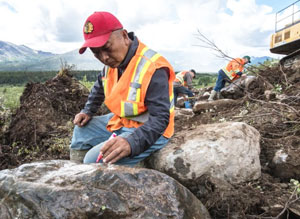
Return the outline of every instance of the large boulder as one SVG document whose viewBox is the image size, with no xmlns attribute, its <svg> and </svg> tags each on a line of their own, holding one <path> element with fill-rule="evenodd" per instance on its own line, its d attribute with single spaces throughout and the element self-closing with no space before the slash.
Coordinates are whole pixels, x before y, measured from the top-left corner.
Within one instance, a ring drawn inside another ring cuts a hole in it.
<svg viewBox="0 0 300 219">
<path fill-rule="evenodd" d="M 254 180 L 259 178 L 261 174 L 261 169 L 259 156 L 260 154 L 260 134 L 256 129 L 242 122 L 228 122 L 198 126 L 197 129 L 184 131 L 175 135 L 171 143 L 156 153 L 147 161 L 146 166 L 165 173 L 173 177 L 186 186 L 195 181 L 203 176 L 208 176 L 229 185 L 232 184 Z"/>
<path fill-rule="evenodd" d="M 83 218 L 185 218 L 210 218 L 208 212 L 201 202 L 186 188 L 170 177 L 157 171 L 140 168 L 134 168 L 111 165 L 108 166 L 100 164 L 77 164 L 70 161 L 56 160 L 25 164 L 13 170 L 6 169 L 0 172 L 0 218 L 74 218 L 78 219 Z"/>
</svg>

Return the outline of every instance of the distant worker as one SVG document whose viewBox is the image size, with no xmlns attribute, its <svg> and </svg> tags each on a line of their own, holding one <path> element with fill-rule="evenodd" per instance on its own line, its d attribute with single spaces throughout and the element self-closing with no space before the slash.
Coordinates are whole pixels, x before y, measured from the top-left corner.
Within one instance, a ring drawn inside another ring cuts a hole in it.
<svg viewBox="0 0 300 219">
<path fill-rule="evenodd" d="M 142 43 L 133 33 L 126 30 L 115 16 L 108 12 L 96 12 L 87 18 L 83 30 L 85 42 L 79 51 L 80 55 L 89 47 L 95 58 L 104 64 L 103 70 L 99 75 L 93 87 L 83 110 L 75 116 L 74 122 L 75 126 L 70 147 L 70 159 L 87 163 L 97 163 L 103 155 L 101 162 L 133 166 L 166 145 L 174 132 L 174 121 L 173 82 L 175 78 L 174 70 L 168 61 L 162 56 Z M 101 116 L 94 116 L 103 102 L 112 113 Z M 113 139 L 109 138 L 116 135 Z"/>
<path fill-rule="evenodd" d="M 193 88 L 192 81 L 195 76 L 196 72 L 194 69 L 189 70 L 191 71 L 182 71 L 176 74 L 176 77 L 173 83 L 174 91 L 174 102 L 176 107 L 177 99 L 178 95 L 181 94 L 187 94 L 189 98 L 194 96 L 194 94 L 192 91 Z"/>
<path fill-rule="evenodd" d="M 247 75 L 243 75 L 244 65 L 248 64 L 246 63 L 251 63 L 250 58 L 249 56 L 245 56 L 242 58 L 236 58 L 231 60 L 227 65 L 227 66 L 220 70 L 219 70 L 217 79 L 216 84 L 210 95 L 210 96 L 207 101 L 213 101 L 216 95 L 218 100 L 219 98 L 220 100 L 220 93 L 221 89 L 225 86 L 226 81 L 231 82 L 241 77 L 245 76 Z"/>
</svg>

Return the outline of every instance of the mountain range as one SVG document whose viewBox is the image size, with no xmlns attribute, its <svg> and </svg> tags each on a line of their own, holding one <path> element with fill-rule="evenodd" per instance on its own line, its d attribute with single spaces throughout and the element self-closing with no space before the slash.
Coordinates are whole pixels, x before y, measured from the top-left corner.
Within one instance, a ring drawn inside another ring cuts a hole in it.
<svg viewBox="0 0 300 219">
<path fill-rule="evenodd" d="M 94 57 L 92 53 L 88 49 L 84 54 L 80 55 L 77 49 L 66 53 L 60 54 L 56 54 L 32 49 L 24 45 L 16 45 L 12 43 L 8 42 L 0 41 L 0 71 L 52 71 L 50 70 L 58 71 L 61 67 L 62 63 L 66 63 L 70 65 L 74 64 L 77 70 L 97 70 L 102 69 L 103 65 L 98 61 Z"/>
<path fill-rule="evenodd" d="M 58 71 L 61 67 L 62 63 L 66 63 L 70 65 L 75 65 L 75 70 L 97 70 L 102 69 L 103 65 L 98 61 L 94 57 L 90 50 L 87 50 L 84 54 L 80 55 L 77 49 L 66 53 L 60 54 L 56 54 L 32 49 L 24 45 L 16 45 L 10 42 L 0 41 L 0 71 Z M 261 57 L 251 57 L 251 64 L 263 63 L 265 60 L 273 58 L 266 56 Z"/>
</svg>

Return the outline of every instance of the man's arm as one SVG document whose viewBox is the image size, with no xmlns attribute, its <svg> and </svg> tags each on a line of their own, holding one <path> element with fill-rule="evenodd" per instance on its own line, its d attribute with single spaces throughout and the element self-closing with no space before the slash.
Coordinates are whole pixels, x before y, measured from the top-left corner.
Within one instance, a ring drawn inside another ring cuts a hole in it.
<svg viewBox="0 0 300 219">
<path fill-rule="evenodd" d="M 92 117 L 98 110 L 102 103 L 104 99 L 104 92 L 101 80 L 102 80 L 101 73 L 100 73 L 97 80 L 94 84 L 93 88 L 92 88 L 87 101 L 85 105 L 84 109 L 82 109 L 80 113 L 76 114 L 76 115 L 73 121 L 74 124 L 79 126 L 80 127 L 85 126 Z"/>
<path fill-rule="evenodd" d="M 130 145 L 131 149 L 131 157 L 135 156 L 147 150 L 150 146 L 154 144 L 163 133 L 167 127 L 169 123 L 170 112 L 169 87 L 168 81 L 169 75 L 168 70 L 162 68 L 157 70 L 152 77 L 146 94 L 145 103 L 148 109 L 150 115 L 148 121 L 138 128 L 129 136 L 126 139 Z"/>
<path fill-rule="evenodd" d="M 186 80 L 188 88 L 191 90 L 193 89 L 193 85 L 192 82 L 193 78 L 191 74 L 188 72 L 187 72 L 184 77 L 186 77 L 184 79 Z"/>
<path fill-rule="evenodd" d="M 104 95 L 104 91 L 102 83 L 102 74 L 101 72 L 98 76 L 98 77 L 92 88 L 87 101 L 85 105 L 84 109 L 81 110 L 81 113 L 84 113 L 89 115 L 90 116 L 91 116 L 96 113 L 103 102 L 105 97 Z"/>
</svg>

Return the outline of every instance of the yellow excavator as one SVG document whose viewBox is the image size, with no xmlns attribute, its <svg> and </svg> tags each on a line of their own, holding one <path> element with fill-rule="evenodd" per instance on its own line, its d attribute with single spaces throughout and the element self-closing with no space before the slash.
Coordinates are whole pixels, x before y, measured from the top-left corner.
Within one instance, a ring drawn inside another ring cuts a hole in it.
<svg viewBox="0 0 300 219">
<path fill-rule="evenodd" d="M 281 64 L 287 64 L 296 59 L 300 59 L 300 0 L 299 0 L 281 10 L 276 13 L 275 24 L 275 33 L 271 36 L 270 51 L 273 53 L 287 55 L 280 60 Z"/>
</svg>

